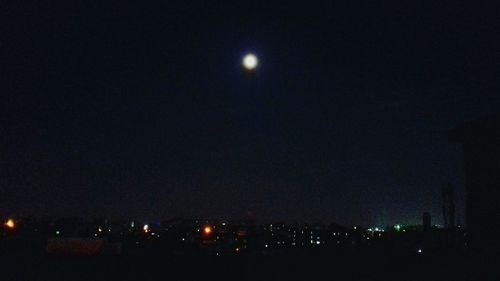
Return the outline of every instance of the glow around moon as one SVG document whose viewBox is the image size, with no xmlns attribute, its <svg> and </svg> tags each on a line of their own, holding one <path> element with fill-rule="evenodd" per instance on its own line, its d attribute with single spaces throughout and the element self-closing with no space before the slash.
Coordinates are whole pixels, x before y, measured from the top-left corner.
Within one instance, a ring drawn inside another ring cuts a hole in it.
<svg viewBox="0 0 500 281">
<path fill-rule="evenodd" d="M 250 70 L 254 70 L 258 65 L 258 58 L 253 54 L 248 54 L 246 55 L 245 55 L 242 62 L 245 69 Z"/>
</svg>

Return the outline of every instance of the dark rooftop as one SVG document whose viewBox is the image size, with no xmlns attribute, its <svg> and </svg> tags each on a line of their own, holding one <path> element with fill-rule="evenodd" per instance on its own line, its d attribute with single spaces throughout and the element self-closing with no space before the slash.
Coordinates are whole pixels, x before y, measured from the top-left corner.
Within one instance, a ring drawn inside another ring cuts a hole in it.
<svg viewBox="0 0 500 281">
<path fill-rule="evenodd" d="M 468 142 L 482 140 L 500 140 L 500 112 L 491 114 L 479 119 L 471 121 L 457 128 L 453 129 L 449 132 L 449 140 L 453 142 L 459 142 L 463 143 Z"/>
</svg>

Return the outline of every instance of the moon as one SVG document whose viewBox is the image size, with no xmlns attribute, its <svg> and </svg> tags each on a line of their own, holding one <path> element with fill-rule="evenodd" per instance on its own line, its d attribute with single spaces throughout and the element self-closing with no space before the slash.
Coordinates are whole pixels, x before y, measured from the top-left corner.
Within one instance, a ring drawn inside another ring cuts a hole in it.
<svg viewBox="0 0 500 281">
<path fill-rule="evenodd" d="M 250 54 L 245 55 L 242 61 L 243 67 L 248 70 L 254 70 L 258 65 L 258 59 L 254 54 L 248 53 Z"/>
</svg>

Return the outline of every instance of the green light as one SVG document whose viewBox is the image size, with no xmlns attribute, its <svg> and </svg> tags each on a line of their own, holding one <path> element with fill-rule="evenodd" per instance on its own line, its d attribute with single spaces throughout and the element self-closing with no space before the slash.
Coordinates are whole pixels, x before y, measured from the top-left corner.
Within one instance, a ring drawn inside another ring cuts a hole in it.
<svg viewBox="0 0 500 281">
<path fill-rule="evenodd" d="M 394 226 L 395 230 L 399 232 L 401 229 L 401 225 L 399 224 L 397 224 Z"/>
</svg>

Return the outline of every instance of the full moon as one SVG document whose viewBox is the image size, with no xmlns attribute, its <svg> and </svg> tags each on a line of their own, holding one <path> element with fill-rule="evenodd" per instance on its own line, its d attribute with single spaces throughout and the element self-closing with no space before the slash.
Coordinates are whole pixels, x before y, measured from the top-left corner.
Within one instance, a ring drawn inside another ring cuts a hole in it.
<svg viewBox="0 0 500 281">
<path fill-rule="evenodd" d="M 245 69 L 249 70 L 253 70 L 257 67 L 258 63 L 258 61 L 257 57 L 253 54 L 248 54 L 246 55 L 245 55 L 242 62 Z"/>
</svg>

